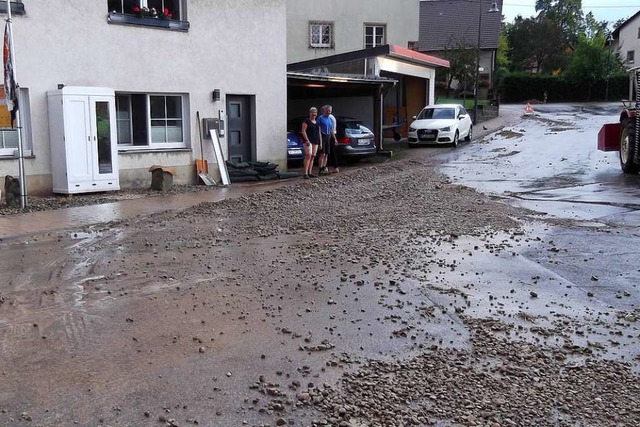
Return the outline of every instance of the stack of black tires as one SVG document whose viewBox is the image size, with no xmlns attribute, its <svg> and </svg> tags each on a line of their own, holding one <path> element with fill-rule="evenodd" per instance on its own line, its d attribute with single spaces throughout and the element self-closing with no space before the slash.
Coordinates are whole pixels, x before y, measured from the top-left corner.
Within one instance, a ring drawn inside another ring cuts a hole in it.
<svg viewBox="0 0 640 427">
<path fill-rule="evenodd" d="M 240 162 L 226 161 L 229 177 L 231 182 L 241 182 L 264 181 L 291 178 L 299 176 L 297 173 L 279 172 L 277 164 L 269 162 Z"/>
</svg>

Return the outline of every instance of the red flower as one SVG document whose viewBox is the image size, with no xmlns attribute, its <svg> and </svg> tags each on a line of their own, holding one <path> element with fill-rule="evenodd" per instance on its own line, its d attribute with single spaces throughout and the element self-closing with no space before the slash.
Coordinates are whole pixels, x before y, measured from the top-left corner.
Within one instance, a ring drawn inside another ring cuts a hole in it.
<svg viewBox="0 0 640 427">
<path fill-rule="evenodd" d="M 135 6 L 133 10 L 133 11 L 137 13 L 140 12 L 140 7 L 136 6 Z"/>
<path fill-rule="evenodd" d="M 168 10 L 170 9 L 166 8 L 163 11 L 163 15 L 167 18 L 169 19 L 172 18 L 172 13 Z"/>
</svg>

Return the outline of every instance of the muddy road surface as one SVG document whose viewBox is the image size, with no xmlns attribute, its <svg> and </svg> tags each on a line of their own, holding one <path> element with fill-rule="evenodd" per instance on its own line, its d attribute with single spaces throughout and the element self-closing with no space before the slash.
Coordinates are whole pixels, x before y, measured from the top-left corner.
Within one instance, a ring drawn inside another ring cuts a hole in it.
<svg viewBox="0 0 640 427">
<path fill-rule="evenodd" d="M 37 235 L 0 242 L 0 425 L 69 426 L 241 426 L 320 425 L 343 426 L 627 426 L 640 425 L 639 336 L 636 279 L 625 287 L 597 267 L 584 268 L 569 279 L 546 267 L 560 261 L 567 248 L 556 244 L 547 223 L 532 212 L 510 206 L 452 182 L 435 172 L 435 161 L 424 158 L 387 163 L 293 184 L 270 192 L 78 230 Z M 587 229 L 594 242 L 604 232 Z"/>
</svg>

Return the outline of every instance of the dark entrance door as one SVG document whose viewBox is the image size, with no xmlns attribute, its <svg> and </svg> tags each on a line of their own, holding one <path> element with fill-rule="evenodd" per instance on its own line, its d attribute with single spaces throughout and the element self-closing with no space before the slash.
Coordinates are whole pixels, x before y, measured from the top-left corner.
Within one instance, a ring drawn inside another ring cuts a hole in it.
<svg viewBox="0 0 640 427">
<path fill-rule="evenodd" d="M 237 162 L 247 162 L 252 161 L 252 139 L 251 131 L 252 127 L 251 104 L 251 96 L 226 95 L 227 106 L 228 131 L 227 135 L 229 160 Z"/>
</svg>

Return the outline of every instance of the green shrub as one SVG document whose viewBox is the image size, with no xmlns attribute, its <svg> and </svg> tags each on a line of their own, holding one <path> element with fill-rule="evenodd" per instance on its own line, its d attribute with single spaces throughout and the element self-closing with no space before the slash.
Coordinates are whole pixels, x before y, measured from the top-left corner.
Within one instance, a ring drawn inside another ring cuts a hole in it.
<svg viewBox="0 0 640 427">
<path fill-rule="evenodd" d="M 567 81 L 560 76 L 530 74 L 524 73 L 513 73 L 502 76 L 499 85 L 501 102 L 511 103 L 526 102 L 580 102 L 601 101 L 605 99 L 607 82 L 603 79 L 590 87 L 586 84 L 574 84 Z M 628 97 L 628 76 L 625 74 L 610 76 L 608 95 L 609 101 L 618 100 Z"/>
</svg>

